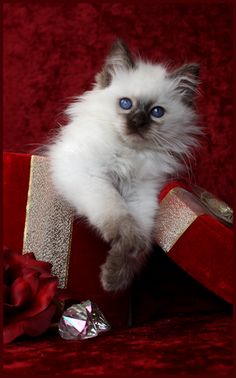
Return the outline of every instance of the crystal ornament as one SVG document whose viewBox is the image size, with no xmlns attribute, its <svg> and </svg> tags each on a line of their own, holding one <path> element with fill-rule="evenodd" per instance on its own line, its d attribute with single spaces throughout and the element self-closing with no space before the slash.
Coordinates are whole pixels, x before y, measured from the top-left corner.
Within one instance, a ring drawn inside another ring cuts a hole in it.
<svg viewBox="0 0 236 378">
<path fill-rule="evenodd" d="M 68 340 L 80 340 L 95 337 L 100 333 L 108 331 L 111 327 L 98 307 L 95 303 L 89 300 L 84 301 L 79 304 L 75 304 L 65 310 L 59 322 L 59 333 L 62 338 Z"/>
</svg>

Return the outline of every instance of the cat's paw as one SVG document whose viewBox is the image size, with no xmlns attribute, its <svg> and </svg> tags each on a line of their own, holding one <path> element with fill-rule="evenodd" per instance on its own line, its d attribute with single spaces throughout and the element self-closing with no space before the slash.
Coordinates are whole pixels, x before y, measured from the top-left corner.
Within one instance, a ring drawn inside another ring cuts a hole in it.
<svg viewBox="0 0 236 378">
<path fill-rule="evenodd" d="M 133 279 L 134 275 L 134 268 L 130 262 L 122 256 L 113 255 L 109 255 L 106 260 L 106 261 L 101 267 L 101 272 L 100 277 L 101 283 L 105 291 L 110 291 L 115 292 L 125 290 L 131 283 Z"/>
<path fill-rule="evenodd" d="M 101 271 L 100 278 L 104 290 L 109 291 L 118 291 L 123 290 L 130 286 L 133 280 L 135 274 L 140 271 L 145 262 L 148 250 L 146 248 L 136 257 L 131 254 L 127 254 L 124 249 L 120 249 L 120 245 L 115 244 L 111 249 L 105 262 L 101 267 Z"/>
<path fill-rule="evenodd" d="M 105 222 L 103 224 L 101 228 L 104 240 L 110 243 L 120 237 L 123 230 L 124 229 L 130 228 L 134 221 L 131 215 L 128 214 L 124 215 L 115 217 L 113 216 Z"/>
<path fill-rule="evenodd" d="M 113 251 L 119 251 L 121 251 L 119 252 L 128 256 L 132 259 L 134 260 L 139 258 L 139 256 L 144 255 L 146 252 L 148 248 L 147 247 L 147 243 L 144 237 L 143 237 L 138 233 L 132 231 L 134 230 L 129 230 L 131 231 L 124 234 L 124 233 L 121 234 L 119 238 L 118 238 L 112 242 L 112 248 L 110 252 L 112 255 Z"/>
<path fill-rule="evenodd" d="M 136 257 L 144 250 L 148 248 L 148 242 L 144 236 L 136 221 L 131 215 L 127 215 L 114 221 L 111 221 L 109 225 L 106 225 L 104 233 L 104 237 L 106 241 L 110 242 L 113 248 L 110 252 L 112 255 L 115 251 L 115 255 L 119 251 L 120 253 L 124 253 L 131 256 Z"/>
</svg>

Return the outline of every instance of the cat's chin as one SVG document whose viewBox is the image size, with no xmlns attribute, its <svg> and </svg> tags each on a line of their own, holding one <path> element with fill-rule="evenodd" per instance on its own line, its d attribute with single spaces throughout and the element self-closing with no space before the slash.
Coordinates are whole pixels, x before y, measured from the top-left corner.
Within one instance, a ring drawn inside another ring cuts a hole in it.
<svg viewBox="0 0 236 378">
<path fill-rule="evenodd" d="M 132 132 L 125 130 L 121 130 L 123 131 L 119 132 L 119 138 L 121 142 L 127 146 L 134 148 L 138 148 L 138 149 L 142 148 L 146 148 L 150 143 L 145 137 L 144 133 L 138 132 Z"/>
<path fill-rule="evenodd" d="M 122 143 L 131 148 L 140 149 L 149 149 L 151 148 L 150 144 L 150 140 L 146 139 L 144 134 L 138 133 L 129 133 L 123 134 L 124 133 L 120 134 L 120 139 L 122 142 Z"/>
</svg>

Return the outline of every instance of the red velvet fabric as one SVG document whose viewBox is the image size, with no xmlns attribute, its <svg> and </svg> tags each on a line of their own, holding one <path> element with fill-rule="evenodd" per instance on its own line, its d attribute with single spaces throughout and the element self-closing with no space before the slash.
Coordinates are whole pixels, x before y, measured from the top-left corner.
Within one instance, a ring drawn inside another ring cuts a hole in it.
<svg viewBox="0 0 236 378">
<path fill-rule="evenodd" d="M 228 303 L 219 296 L 215 294 L 192 276 L 185 270 L 172 259 L 159 247 L 155 245 L 144 268 L 139 276 L 135 280 L 133 285 L 131 298 L 132 302 L 131 306 L 132 312 L 133 325 L 140 325 L 145 322 L 163 317 L 190 314 L 194 317 L 197 314 L 208 314 L 216 312 L 221 312 L 226 310 L 230 312 L 232 309 L 232 305 Z"/>
<path fill-rule="evenodd" d="M 17 154 L 7 154 L 5 153 L 3 157 L 3 213 L 4 221 L 3 244 L 14 251 L 22 252 L 25 219 L 29 180 L 30 168 L 30 162 L 31 156 L 28 154 L 18 154 L 18 159 L 14 158 Z"/>
<path fill-rule="evenodd" d="M 198 217 L 179 238 L 168 253 L 168 256 L 176 262 L 180 267 L 210 290 L 230 303 L 233 303 L 233 228 L 225 225 L 219 220 L 208 214 L 203 214 Z M 177 180 L 168 183 L 164 186 L 159 196 L 161 202 L 169 192 L 174 188 L 179 187 L 193 193 L 193 191 L 190 185 L 186 182 L 182 182 Z"/>
<path fill-rule="evenodd" d="M 229 2 L 179 2 L 144 0 L 101 0 L 77 1 L 24 2 L 4 3 L 4 150 L 19 152 L 32 152 L 33 148 L 48 141 L 48 137 L 62 120 L 61 113 L 73 96 L 81 94 L 84 90 L 89 89 L 96 73 L 100 70 L 107 52 L 115 38 L 121 37 L 137 52 L 150 59 L 170 63 L 174 66 L 193 61 L 201 64 L 201 94 L 198 103 L 198 108 L 206 134 L 196 159 L 192 164 L 192 180 L 232 205 L 233 191 L 232 152 L 232 57 L 233 11 Z"/>
<path fill-rule="evenodd" d="M 18 152 L 32 152 L 33 148 L 46 142 L 59 122 L 63 122 L 61 112 L 72 96 L 79 94 L 89 88 L 94 76 L 101 67 L 104 58 L 114 39 L 120 37 L 127 41 L 130 47 L 151 59 L 171 62 L 174 66 L 191 61 L 201 62 L 201 95 L 197 105 L 207 134 L 192 166 L 191 180 L 232 205 L 233 200 L 232 147 L 232 37 L 233 6 L 225 2 L 178 2 L 144 0 L 106 0 L 72 1 L 61 1 L 4 3 L 4 150 Z M 226 308 L 231 311 L 225 303 L 191 278 L 164 254 L 154 252 L 151 258 L 157 258 L 156 265 L 151 262 L 136 281 L 133 296 L 133 310 L 137 309 L 136 320 L 145 321 L 145 311 L 156 320 L 148 325 L 136 326 L 130 330 L 114 331 L 84 343 L 68 342 L 47 335 L 39 340 L 23 341 L 7 346 L 5 354 L 5 371 L 13 374 L 38 372 L 47 375 L 107 374 L 160 373 L 182 374 L 187 373 L 231 374 L 232 370 L 232 346 L 231 317 L 222 313 Z M 197 316 L 197 311 L 211 312 L 210 315 Z M 177 313 L 183 313 L 179 318 L 171 318 Z M 165 318 L 160 320 L 161 313 Z M 213 314 L 214 309 L 219 315 Z"/>
<path fill-rule="evenodd" d="M 232 332 L 232 320 L 230 315 L 226 313 L 212 315 L 167 317 L 154 322 L 126 330 L 112 330 L 96 338 L 82 341 L 67 341 L 60 339 L 59 335 L 46 335 L 36 340 L 21 340 L 14 344 L 6 346 L 4 354 L 4 371 L 15 376 L 32 376 L 32 372 L 37 376 L 65 377 L 98 376 L 137 377 L 156 377 L 160 374 L 167 374 L 173 377 L 184 374 L 197 377 L 232 376 L 233 371 L 232 360 L 233 349 L 231 336 Z"/>
<path fill-rule="evenodd" d="M 206 287 L 226 300 L 231 303 L 233 303 L 233 231 L 222 224 L 211 216 L 207 215 L 203 215 L 198 217 L 188 229 L 174 245 L 168 255 L 171 258 L 186 271 Z"/>
</svg>

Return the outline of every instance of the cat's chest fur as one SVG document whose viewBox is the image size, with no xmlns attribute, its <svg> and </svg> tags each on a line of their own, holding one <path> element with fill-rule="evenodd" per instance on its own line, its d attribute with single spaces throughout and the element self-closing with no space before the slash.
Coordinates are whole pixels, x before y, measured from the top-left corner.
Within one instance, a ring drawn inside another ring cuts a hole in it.
<svg viewBox="0 0 236 378">
<path fill-rule="evenodd" d="M 117 151 L 112 155 L 107 167 L 107 172 L 108 176 L 112 179 L 113 184 L 118 188 L 125 186 L 131 186 L 140 184 L 143 182 L 151 181 L 155 180 L 158 176 L 158 169 L 156 156 L 150 151 L 138 151 L 127 149 L 122 149 L 121 151 Z"/>
</svg>

